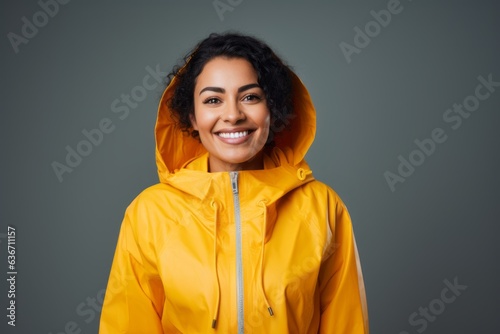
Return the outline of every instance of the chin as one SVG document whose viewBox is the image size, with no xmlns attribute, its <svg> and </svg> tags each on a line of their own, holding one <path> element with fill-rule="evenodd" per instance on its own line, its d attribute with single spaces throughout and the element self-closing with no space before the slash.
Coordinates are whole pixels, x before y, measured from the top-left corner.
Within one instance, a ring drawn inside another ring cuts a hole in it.
<svg viewBox="0 0 500 334">
<path fill-rule="evenodd" d="M 223 161 L 230 164 L 243 164 L 249 162 L 254 159 L 255 156 L 247 157 L 249 156 L 241 156 L 243 157 L 239 157 L 223 158 Z"/>
</svg>

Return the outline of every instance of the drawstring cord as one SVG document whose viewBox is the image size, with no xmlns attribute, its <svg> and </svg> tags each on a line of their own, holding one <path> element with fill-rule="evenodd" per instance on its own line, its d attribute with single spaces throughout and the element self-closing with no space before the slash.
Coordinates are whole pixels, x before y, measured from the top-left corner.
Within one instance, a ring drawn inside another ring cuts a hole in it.
<svg viewBox="0 0 500 334">
<path fill-rule="evenodd" d="M 273 317 L 274 313 L 267 298 L 264 287 L 263 278 L 264 277 L 263 272 L 263 262 L 265 247 L 265 239 L 267 227 L 267 208 L 265 204 L 265 201 L 260 201 L 259 204 L 263 205 L 264 213 L 264 227 L 262 231 L 261 257 L 260 258 L 260 283 L 261 291 L 270 315 Z"/>
<path fill-rule="evenodd" d="M 216 303 L 211 328 L 215 329 L 218 317 L 219 310 L 220 306 L 220 284 L 217 269 L 217 242 L 218 220 L 218 210 L 216 202 L 212 199 L 211 205 L 214 210 L 214 233 L 213 256 L 213 260 L 215 280 L 217 287 Z"/>
<path fill-rule="evenodd" d="M 218 316 L 220 305 L 220 283 L 217 268 L 217 244 L 218 222 L 218 210 L 216 202 L 213 199 L 211 202 L 211 206 L 214 210 L 214 232 L 213 255 L 214 277 L 217 287 L 216 302 L 214 310 L 214 314 L 211 326 L 211 328 L 215 329 L 217 324 Z M 260 201 L 259 204 L 263 206 L 264 212 L 264 226 L 262 232 L 261 257 L 260 255 L 260 284 L 261 292 L 268 310 L 271 317 L 275 315 L 266 295 L 264 285 L 263 265 L 263 261 L 265 253 L 265 239 L 267 228 L 267 208 L 264 201 Z"/>
</svg>

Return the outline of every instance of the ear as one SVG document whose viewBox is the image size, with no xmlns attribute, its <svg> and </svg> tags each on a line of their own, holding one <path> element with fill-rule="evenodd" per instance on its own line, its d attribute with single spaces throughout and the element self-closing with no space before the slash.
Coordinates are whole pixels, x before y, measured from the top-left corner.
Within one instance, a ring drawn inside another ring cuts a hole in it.
<svg viewBox="0 0 500 334">
<path fill-rule="evenodd" d="M 190 121 L 192 126 L 194 130 L 198 131 L 197 123 L 195 117 L 194 113 L 193 113 L 189 115 Z"/>
</svg>

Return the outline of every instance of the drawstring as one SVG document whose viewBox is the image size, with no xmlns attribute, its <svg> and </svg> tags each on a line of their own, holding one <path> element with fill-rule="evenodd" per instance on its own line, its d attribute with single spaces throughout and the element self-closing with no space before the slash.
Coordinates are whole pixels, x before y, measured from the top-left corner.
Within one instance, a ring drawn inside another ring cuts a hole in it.
<svg viewBox="0 0 500 334">
<path fill-rule="evenodd" d="M 214 310 L 214 314 L 211 326 L 211 328 L 215 329 L 217 323 L 219 310 L 220 306 L 220 283 L 217 270 L 217 243 L 218 221 L 218 210 L 216 202 L 212 200 L 211 205 L 214 210 L 214 233 L 213 256 L 214 276 L 217 287 L 216 304 Z M 274 314 L 273 310 L 267 298 L 264 287 L 263 276 L 263 261 L 265 253 L 265 239 L 267 227 L 267 208 L 264 201 L 260 201 L 259 204 L 261 204 L 264 210 L 264 226 L 262 232 L 261 257 L 260 255 L 260 286 L 263 297 L 269 313 L 272 317 Z"/>
<path fill-rule="evenodd" d="M 263 280 L 263 262 L 265 247 L 265 239 L 267 227 L 267 208 L 265 204 L 265 201 L 260 201 L 259 204 L 263 204 L 262 205 L 264 209 L 264 227 L 262 231 L 261 257 L 260 258 L 260 281 L 261 291 L 266 304 L 268 310 L 271 316 L 275 315 L 270 305 L 265 292 Z"/>
<path fill-rule="evenodd" d="M 211 205 L 214 210 L 214 229 L 213 260 L 215 280 L 217 287 L 217 293 L 216 304 L 213 318 L 211 328 L 215 329 L 218 317 L 219 310 L 220 304 L 220 284 L 217 269 L 217 242 L 218 214 L 218 210 L 216 202 L 212 200 Z"/>
</svg>

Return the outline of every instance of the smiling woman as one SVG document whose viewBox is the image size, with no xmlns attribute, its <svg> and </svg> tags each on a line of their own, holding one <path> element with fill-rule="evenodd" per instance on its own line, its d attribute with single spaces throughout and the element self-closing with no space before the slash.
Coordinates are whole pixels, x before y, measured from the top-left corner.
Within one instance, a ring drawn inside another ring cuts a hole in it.
<svg viewBox="0 0 500 334">
<path fill-rule="evenodd" d="M 195 113 L 191 115 L 191 122 L 194 130 L 198 132 L 201 142 L 209 154 L 209 171 L 214 172 L 259 169 L 263 168 L 262 150 L 269 136 L 270 116 L 264 92 L 257 82 L 257 75 L 251 64 L 246 59 L 217 57 L 207 63 L 198 77 L 195 87 L 194 96 Z"/>
<path fill-rule="evenodd" d="M 180 67 L 175 67 L 160 102 L 156 127 L 156 157 L 160 183 L 145 190 L 128 207 L 121 229 L 110 275 L 101 317 L 100 333 L 369 333 L 364 285 L 351 223 L 347 210 L 338 195 L 329 187 L 315 179 L 304 157 L 314 138 L 316 126 L 315 110 L 308 92 L 300 80 L 266 44 L 250 36 L 229 33 L 211 35 L 196 46 Z"/>
</svg>

